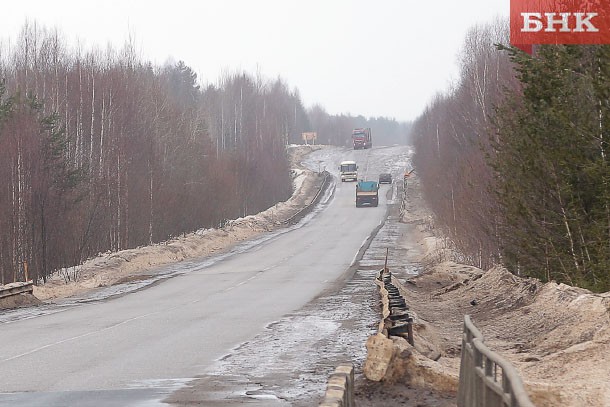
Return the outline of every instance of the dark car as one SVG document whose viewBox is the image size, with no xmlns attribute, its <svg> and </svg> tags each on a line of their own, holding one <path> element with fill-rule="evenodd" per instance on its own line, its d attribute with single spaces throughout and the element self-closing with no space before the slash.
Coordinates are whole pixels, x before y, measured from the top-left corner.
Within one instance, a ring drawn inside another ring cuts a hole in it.
<svg viewBox="0 0 610 407">
<path fill-rule="evenodd" d="M 379 184 L 386 183 L 391 184 L 392 182 L 392 175 L 389 173 L 381 173 L 379 176 Z"/>
</svg>

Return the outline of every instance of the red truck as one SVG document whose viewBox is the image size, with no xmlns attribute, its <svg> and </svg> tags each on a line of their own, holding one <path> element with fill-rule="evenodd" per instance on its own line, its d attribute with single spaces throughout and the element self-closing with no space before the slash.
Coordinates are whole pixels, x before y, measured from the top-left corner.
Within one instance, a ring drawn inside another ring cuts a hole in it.
<svg viewBox="0 0 610 407">
<path fill-rule="evenodd" d="M 354 150 L 359 149 L 365 149 L 372 148 L 372 143 L 371 128 L 358 128 L 353 130 L 352 134 L 353 146 Z"/>
</svg>

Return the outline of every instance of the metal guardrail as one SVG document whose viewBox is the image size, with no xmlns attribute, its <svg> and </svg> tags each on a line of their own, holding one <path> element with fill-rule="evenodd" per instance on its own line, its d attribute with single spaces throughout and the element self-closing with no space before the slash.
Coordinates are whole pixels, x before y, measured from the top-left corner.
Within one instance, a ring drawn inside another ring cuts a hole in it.
<svg viewBox="0 0 610 407">
<path fill-rule="evenodd" d="M 12 283 L 5 285 L 0 285 L 0 298 L 3 298 L 24 293 L 33 293 L 33 281 L 30 281 L 24 282 L 18 282 Z"/>
<path fill-rule="evenodd" d="M 483 342 L 483 337 L 481 333 L 472 322 L 469 315 L 465 315 L 460 368 L 460 378 L 458 392 L 458 407 L 535 407 L 529 398 L 517 370 L 507 361 L 486 346 Z"/>
<path fill-rule="evenodd" d="M 310 202 L 310 203 L 301 209 L 289 218 L 282 222 L 286 224 L 291 224 L 295 223 L 307 213 L 311 210 L 314 205 L 318 203 L 322 195 L 322 194 L 330 183 L 331 176 L 329 172 L 323 171 L 324 178 L 322 183 L 319 189 L 314 197 Z"/>
<path fill-rule="evenodd" d="M 380 325 L 383 326 L 383 332 L 388 338 L 391 336 L 397 336 L 406 339 L 411 346 L 414 346 L 413 323 L 413 318 L 409 312 L 409 307 L 400 292 L 399 288 L 394 285 L 392 281 L 392 274 L 387 267 L 387 260 L 388 254 L 386 251 L 386 262 L 384 268 L 378 274 L 377 278 L 380 291 L 382 306 L 382 312 L 385 317 Z"/>
</svg>

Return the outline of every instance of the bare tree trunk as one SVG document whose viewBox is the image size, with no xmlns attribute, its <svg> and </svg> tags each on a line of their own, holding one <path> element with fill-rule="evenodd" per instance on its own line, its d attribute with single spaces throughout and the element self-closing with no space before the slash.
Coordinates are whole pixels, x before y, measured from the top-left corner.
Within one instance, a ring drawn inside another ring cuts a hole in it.
<svg viewBox="0 0 610 407">
<path fill-rule="evenodd" d="M 154 211 L 154 207 L 153 184 L 153 172 L 151 163 L 149 158 L 148 163 L 148 168 L 150 181 L 149 188 L 150 205 L 149 208 L 149 244 L 153 244 L 153 229 Z"/>
<path fill-rule="evenodd" d="M 454 188 L 452 184 L 451 189 L 451 200 L 452 204 L 453 224 L 453 231 L 454 237 L 457 236 L 457 220 L 455 204 L 454 193 Z"/>
<path fill-rule="evenodd" d="M 92 62 L 91 73 L 91 116 L 90 135 L 89 158 L 88 168 L 89 172 L 89 179 L 92 180 L 93 166 L 94 137 L 95 109 L 95 74 Z"/>
<path fill-rule="evenodd" d="M 76 125 L 77 129 L 77 159 L 78 167 L 81 168 L 83 167 L 84 157 L 84 152 L 85 150 L 84 145 L 83 122 L 83 114 L 84 108 L 82 80 L 82 63 L 79 57 L 78 65 L 79 87 L 79 104 L 77 116 L 77 121 Z"/>
<path fill-rule="evenodd" d="M 58 33 L 55 29 L 53 39 L 53 61 L 55 77 L 55 96 L 53 104 L 53 110 L 58 112 L 59 108 L 59 85 L 60 81 L 59 76 L 59 46 Z"/>
<path fill-rule="evenodd" d="M 68 78 L 68 72 L 66 72 L 64 79 L 64 95 L 65 99 L 64 110 L 64 120 L 65 130 L 68 135 L 71 130 L 70 125 L 70 118 L 69 113 L 71 110 L 69 103 L 68 90 L 69 85 Z M 76 154 L 76 144 L 72 149 L 74 152 L 73 162 L 76 166 L 77 163 Z"/>
<path fill-rule="evenodd" d="M 17 141 L 17 210 L 18 212 L 17 217 L 18 221 L 17 246 L 17 263 L 14 269 L 14 281 L 17 281 L 18 276 L 18 272 L 21 268 L 21 265 L 24 259 L 25 243 L 24 237 L 26 225 L 25 190 L 26 190 L 22 147 L 22 140 L 19 138 Z"/>
<path fill-rule="evenodd" d="M 122 231 L 122 224 L 121 219 L 122 221 L 121 204 L 122 206 L 121 197 L 121 178 L 122 170 L 121 172 L 120 151 L 117 154 L 117 175 L 116 173 L 117 179 L 117 205 L 116 209 L 117 213 L 116 226 L 116 231 L 117 235 L 116 240 L 116 245 L 117 243 L 116 250 L 118 251 L 122 249 L 122 241 L 121 237 Z"/>
<path fill-rule="evenodd" d="M 558 184 L 556 184 L 557 191 L 559 203 L 561 208 L 562 218 L 566 232 L 570 245 L 570 249 L 576 271 L 580 274 L 580 267 L 577 255 L 576 254 L 575 246 L 573 237 L 567 216 L 567 214 L 561 196 L 560 188 Z"/>
<path fill-rule="evenodd" d="M 104 154 L 104 136 L 106 116 L 107 116 L 106 111 L 106 99 L 102 93 L 102 103 L 100 129 L 100 143 L 99 147 L 98 170 L 98 177 L 102 177 L 101 176 L 103 169 L 104 162 L 103 158 Z"/>
<path fill-rule="evenodd" d="M 608 165 L 606 159 L 604 132 L 603 123 L 603 119 L 602 100 L 598 100 L 599 118 L 599 139 L 600 151 L 602 160 L 602 164 L 605 169 Z M 608 251 L 610 251 L 610 203 L 606 197 L 605 204 L 606 219 L 607 221 L 607 233 Z M 609 187 L 607 179 L 604 176 L 603 182 L 604 186 L 604 190 L 607 198 L 608 196 Z M 601 67 L 598 71 L 598 74 L 600 74 Z"/>
</svg>

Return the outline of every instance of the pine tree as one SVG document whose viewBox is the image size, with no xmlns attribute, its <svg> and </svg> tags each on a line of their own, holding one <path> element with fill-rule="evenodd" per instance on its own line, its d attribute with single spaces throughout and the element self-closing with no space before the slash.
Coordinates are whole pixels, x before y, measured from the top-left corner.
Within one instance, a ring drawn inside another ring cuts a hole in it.
<svg viewBox="0 0 610 407">
<path fill-rule="evenodd" d="M 498 131 L 497 155 L 493 163 L 498 181 L 498 193 L 503 206 L 502 216 L 504 229 L 503 253 L 505 262 L 513 271 L 600 290 L 608 289 L 610 226 L 608 214 L 608 183 L 609 175 L 606 156 L 607 140 L 608 88 L 605 76 L 610 63 L 607 47 L 569 46 L 541 46 L 534 58 L 512 49 L 511 58 L 518 68 L 519 78 L 524 86 L 522 95 L 513 95 L 510 102 L 499 110 L 496 120 Z"/>
</svg>

